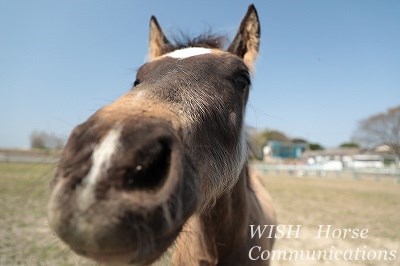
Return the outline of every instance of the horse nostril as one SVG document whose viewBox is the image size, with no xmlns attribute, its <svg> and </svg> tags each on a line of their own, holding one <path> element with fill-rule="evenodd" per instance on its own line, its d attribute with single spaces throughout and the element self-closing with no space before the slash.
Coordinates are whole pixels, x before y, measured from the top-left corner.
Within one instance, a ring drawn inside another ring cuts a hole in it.
<svg viewBox="0 0 400 266">
<path fill-rule="evenodd" d="M 144 189 L 155 190 L 161 187 L 168 175 L 170 165 L 171 149 L 171 145 L 169 140 L 162 139 L 145 146 L 136 153 L 136 164 L 132 168 L 126 169 L 123 178 L 123 187 L 126 189 Z"/>
</svg>

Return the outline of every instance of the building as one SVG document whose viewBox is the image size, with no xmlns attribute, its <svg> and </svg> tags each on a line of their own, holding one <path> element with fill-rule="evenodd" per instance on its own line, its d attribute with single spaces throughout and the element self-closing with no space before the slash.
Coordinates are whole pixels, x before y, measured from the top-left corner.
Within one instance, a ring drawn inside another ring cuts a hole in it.
<svg viewBox="0 0 400 266">
<path fill-rule="evenodd" d="M 293 143 L 278 141 L 268 141 L 266 146 L 264 146 L 263 151 L 264 158 L 265 160 L 272 159 L 299 159 L 301 158 L 303 153 L 308 149 L 308 144 L 306 143 Z"/>
<path fill-rule="evenodd" d="M 374 151 L 363 150 L 358 148 L 333 148 L 335 149 L 330 149 L 315 151 L 308 151 L 304 152 L 302 156 L 309 165 L 316 165 L 320 166 L 326 170 L 341 170 L 345 168 L 383 168 L 385 165 L 385 159 L 391 156 Z"/>
</svg>

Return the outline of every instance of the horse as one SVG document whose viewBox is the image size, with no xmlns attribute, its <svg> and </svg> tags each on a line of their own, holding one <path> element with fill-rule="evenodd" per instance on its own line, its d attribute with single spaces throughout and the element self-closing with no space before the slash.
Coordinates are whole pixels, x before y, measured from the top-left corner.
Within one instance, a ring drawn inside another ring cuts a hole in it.
<svg viewBox="0 0 400 266">
<path fill-rule="evenodd" d="M 259 49 L 260 37 L 260 25 L 256 7 L 250 5 L 232 42 L 224 49 L 224 38 L 210 33 L 189 39 L 172 42 L 166 37 L 156 18 L 152 16 L 150 20 L 149 52 L 148 61 L 138 69 L 132 89 L 110 104 L 99 109 L 84 122 L 74 128 L 64 148 L 51 183 L 51 191 L 48 206 L 48 219 L 51 230 L 77 254 L 102 263 L 146 265 L 157 261 L 171 246 L 174 251 L 171 259 L 174 265 L 269 265 L 269 260 L 250 260 L 249 251 L 254 245 L 259 249 L 272 251 L 274 238 L 258 238 L 251 234 L 250 225 L 272 225 L 276 223 L 272 202 L 257 175 L 248 166 L 248 145 L 244 122 L 245 111 L 251 83 L 250 74 Z M 273 235 L 273 226 L 268 234 Z"/>
</svg>

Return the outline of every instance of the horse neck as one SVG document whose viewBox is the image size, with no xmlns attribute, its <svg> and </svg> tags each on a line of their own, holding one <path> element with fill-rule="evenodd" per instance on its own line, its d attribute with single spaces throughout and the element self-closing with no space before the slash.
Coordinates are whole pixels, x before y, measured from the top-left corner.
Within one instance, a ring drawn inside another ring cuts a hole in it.
<svg viewBox="0 0 400 266">
<path fill-rule="evenodd" d="M 200 216 L 200 218 L 204 225 L 204 231 L 210 238 L 209 240 L 213 243 L 217 244 L 218 253 L 232 254 L 232 251 L 237 249 L 245 243 L 247 238 L 249 216 L 248 195 L 248 179 L 247 164 L 242 170 L 238 181 L 233 188 L 231 192 L 226 193 L 219 198 L 216 203 L 210 211 Z M 218 245 L 218 243 L 222 244 L 224 245 Z"/>
<path fill-rule="evenodd" d="M 204 213 L 195 215 L 189 220 L 184 230 L 189 233 L 183 235 L 181 239 L 178 239 L 178 254 L 175 258 L 175 262 L 186 262 L 190 261 L 195 264 L 199 262 L 203 262 L 207 265 L 215 265 L 224 261 L 224 265 L 241 265 L 240 261 L 247 262 L 247 257 L 241 257 L 247 254 L 246 247 L 248 243 L 249 204 L 248 199 L 248 170 L 246 164 L 242 170 L 238 181 L 231 191 L 220 196 L 213 207 Z M 191 254 L 191 257 L 187 257 L 182 253 Z M 191 243 L 191 247 L 187 247 L 187 243 Z"/>
</svg>

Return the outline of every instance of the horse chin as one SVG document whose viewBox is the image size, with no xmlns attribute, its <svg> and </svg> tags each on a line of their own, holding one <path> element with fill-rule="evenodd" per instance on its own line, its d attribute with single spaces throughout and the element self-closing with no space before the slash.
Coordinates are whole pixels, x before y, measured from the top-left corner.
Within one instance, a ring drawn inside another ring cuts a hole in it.
<svg viewBox="0 0 400 266">
<path fill-rule="evenodd" d="M 170 233 L 170 235 L 165 237 L 161 239 L 156 239 L 151 246 L 130 247 L 132 248 L 126 247 L 123 249 L 110 251 L 106 250 L 102 251 L 90 251 L 82 249 L 71 249 L 76 253 L 81 256 L 88 258 L 101 264 L 112 265 L 147 265 L 152 263 L 162 257 L 164 253 L 172 244 L 181 231 L 181 227 L 180 229 Z"/>
<path fill-rule="evenodd" d="M 124 216 L 119 219 L 113 219 L 113 213 L 108 217 L 99 214 L 96 207 L 88 219 L 83 213 L 78 220 L 71 217 L 70 222 L 61 227 L 55 228 L 58 235 L 74 252 L 81 256 L 91 259 L 100 263 L 105 263 L 109 265 L 122 265 L 126 264 L 145 265 L 152 263 L 161 257 L 167 249 L 171 246 L 182 230 L 183 225 L 187 219 L 175 220 L 173 224 L 166 224 L 163 218 L 164 212 L 162 208 L 158 208 L 148 213 L 146 217 L 128 211 Z M 104 222 L 98 222 L 101 220 L 105 221 L 108 220 L 114 220 L 114 223 Z"/>
</svg>

